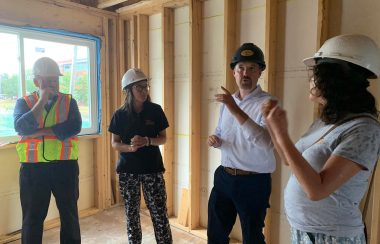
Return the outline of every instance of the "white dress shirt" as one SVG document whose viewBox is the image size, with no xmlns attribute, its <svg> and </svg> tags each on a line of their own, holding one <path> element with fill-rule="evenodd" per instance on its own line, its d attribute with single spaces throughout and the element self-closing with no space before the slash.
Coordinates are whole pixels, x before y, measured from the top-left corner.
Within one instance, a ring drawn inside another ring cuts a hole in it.
<svg viewBox="0 0 380 244">
<path fill-rule="evenodd" d="M 222 166 L 240 169 L 247 171 L 252 171 L 260 173 L 272 173 L 275 169 L 276 163 L 273 149 L 274 147 L 266 127 L 264 118 L 261 113 L 261 107 L 263 103 L 272 97 L 267 93 L 263 91 L 259 85 L 252 92 L 241 100 L 238 97 L 238 92 L 232 95 L 236 103 L 249 117 L 241 126 L 236 118 L 231 114 L 227 107 L 223 104 L 221 108 L 218 125 L 214 133 L 222 140 L 221 151 L 221 160 Z"/>
</svg>

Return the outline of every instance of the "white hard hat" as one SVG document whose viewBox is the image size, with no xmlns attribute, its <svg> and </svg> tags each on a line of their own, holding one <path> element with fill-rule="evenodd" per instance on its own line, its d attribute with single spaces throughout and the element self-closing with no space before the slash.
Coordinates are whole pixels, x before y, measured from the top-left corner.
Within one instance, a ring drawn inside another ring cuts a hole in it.
<svg viewBox="0 0 380 244">
<path fill-rule="evenodd" d="M 122 89 L 126 88 L 125 87 L 137 82 L 145 80 L 148 80 L 147 76 L 139 69 L 135 68 L 131 68 L 133 69 L 130 69 L 123 75 L 121 83 L 122 83 Z"/>
<path fill-rule="evenodd" d="M 316 59 L 322 58 L 328 58 L 341 60 L 349 62 L 355 64 L 368 70 L 374 74 L 367 78 L 377 78 L 380 73 L 380 53 L 379 49 L 374 41 L 370 38 L 363 35 L 354 34 L 350 35 L 343 35 L 337 36 L 327 40 L 318 51 L 314 55 L 313 57 L 307 58 L 302 61 L 308 66 L 312 66 L 316 65 Z"/>
<path fill-rule="evenodd" d="M 52 76 L 63 76 L 60 71 L 59 68 L 58 64 L 52 59 L 48 57 L 42 57 L 35 62 L 33 68 L 33 72 L 34 76 L 41 76 L 45 77 Z"/>
</svg>

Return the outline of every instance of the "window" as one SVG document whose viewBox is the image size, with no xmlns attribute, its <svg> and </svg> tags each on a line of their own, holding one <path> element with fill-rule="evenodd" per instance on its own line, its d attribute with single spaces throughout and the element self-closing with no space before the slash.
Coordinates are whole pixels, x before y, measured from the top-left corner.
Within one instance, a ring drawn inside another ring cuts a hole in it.
<svg viewBox="0 0 380 244">
<path fill-rule="evenodd" d="M 1 55 L 0 62 L 0 144 L 17 141 L 18 140 L 13 124 L 13 110 L 17 99 L 21 97 L 29 94 L 37 90 L 34 84 L 33 79 L 32 68 L 34 63 L 38 58 L 46 56 L 52 58 L 59 64 L 60 70 L 63 75 L 60 78 L 60 92 L 72 94 L 78 104 L 82 117 L 83 124 L 82 125 L 81 135 L 88 134 L 95 134 L 99 132 L 100 118 L 99 96 L 100 92 L 99 81 L 99 64 L 98 60 L 100 49 L 100 40 L 96 37 L 63 31 L 53 30 L 45 30 L 33 28 L 28 28 L 12 27 L 0 25 L 0 51 Z"/>
</svg>

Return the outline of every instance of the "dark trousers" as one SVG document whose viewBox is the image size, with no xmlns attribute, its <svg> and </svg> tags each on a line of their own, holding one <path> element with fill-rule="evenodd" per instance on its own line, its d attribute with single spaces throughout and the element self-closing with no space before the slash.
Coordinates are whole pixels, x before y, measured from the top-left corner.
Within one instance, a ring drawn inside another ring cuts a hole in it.
<svg viewBox="0 0 380 244">
<path fill-rule="evenodd" d="M 51 195 L 53 192 L 59 212 L 61 224 L 60 239 L 60 244 L 76 244 L 81 243 L 80 229 L 79 225 L 77 203 L 79 195 L 79 169 L 77 160 L 65 160 L 61 161 L 54 161 L 46 163 L 22 163 L 20 169 L 20 176 L 19 180 L 20 186 L 20 196 L 23 216 L 22 227 L 22 244 L 42 244 L 43 224 L 48 211 Z"/>
<path fill-rule="evenodd" d="M 225 244 L 229 243 L 229 235 L 236 220 L 237 213 L 240 218 L 244 244 L 260 244 L 265 243 L 264 236 L 262 231 L 266 214 L 266 210 L 269 206 L 269 199 L 271 191 L 271 174 L 259 174 L 244 176 L 237 176 L 231 175 L 224 171 L 223 167 L 219 166 L 215 172 L 214 177 L 214 186 L 211 192 L 208 205 L 208 227 L 207 232 L 209 244 Z"/>
</svg>

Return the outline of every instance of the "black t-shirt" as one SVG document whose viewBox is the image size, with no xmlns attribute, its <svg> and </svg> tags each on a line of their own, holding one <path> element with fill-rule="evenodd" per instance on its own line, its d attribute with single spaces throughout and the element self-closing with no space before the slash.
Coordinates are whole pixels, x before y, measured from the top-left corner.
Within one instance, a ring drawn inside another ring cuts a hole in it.
<svg viewBox="0 0 380 244">
<path fill-rule="evenodd" d="M 119 109 L 114 113 L 110 123 L 108 131 L 121 137 L 122 142 L 126 144 L 130 144 L 130 140 L 136 135 L 153 138 L 158 136 L 159 132 L 165 129 L 169 126 L 167 119 L 160 105 L 145 101 L 142 112 L 134 114 L 135 119 L 128 118 L 127 114 L 124 110 Z M 131 152 L 127 153 L 121 152 L 120 155 L 116 170 L 119 173 L 133 173 L 140 174 L 164 172 L 164 168 L 161 153 L 158 146 L 147 146 L 139 148 L 136 152 Z"/>
</svg>

